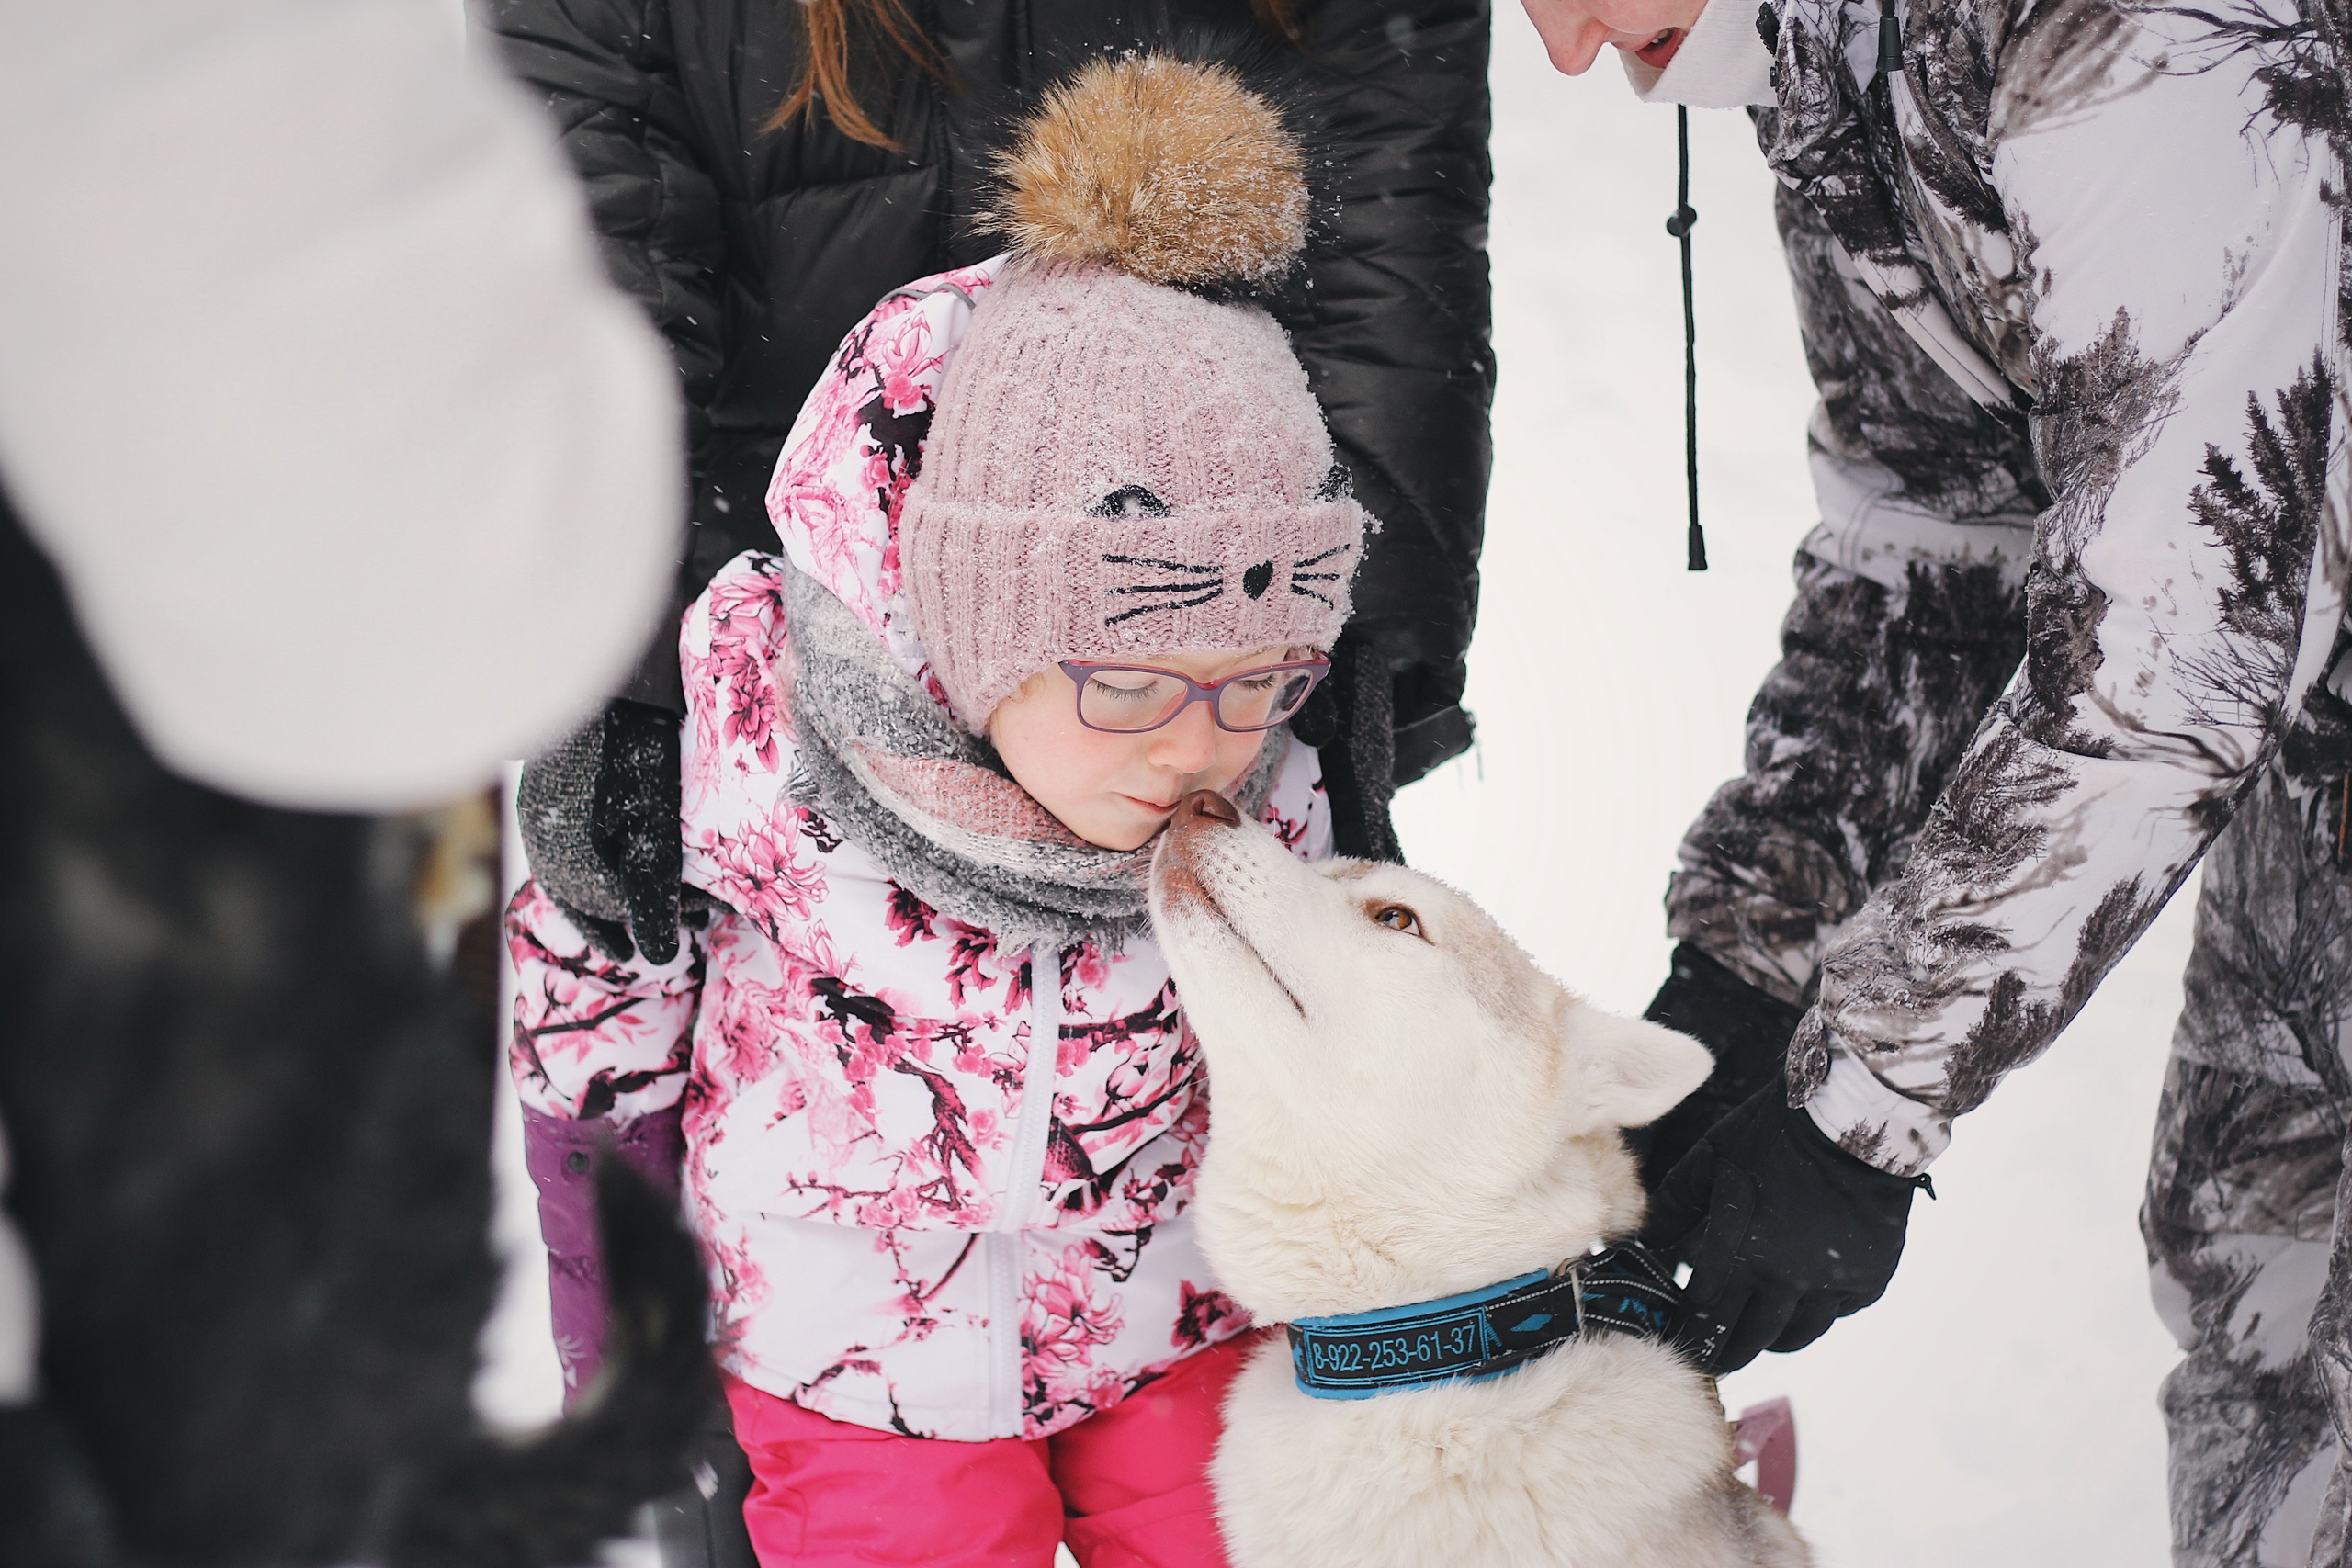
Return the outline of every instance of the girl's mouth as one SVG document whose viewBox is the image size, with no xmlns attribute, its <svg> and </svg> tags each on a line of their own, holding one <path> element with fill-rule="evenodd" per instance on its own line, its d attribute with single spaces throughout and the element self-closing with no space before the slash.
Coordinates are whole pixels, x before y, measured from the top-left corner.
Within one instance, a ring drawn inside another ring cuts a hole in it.
<svg viewBox="0 0 2352 1568">
<path fill-rule="evenodd" d="M 1124 797 L 1139 808 L 1150 814 L 1164 815 L 1170 813 L 1175 809 L 1176 802 L 1171 802 L 1164 805 L 1146 798 L 1120 792 Z"/>
<path fill-rule="evenodd" d="M 1683 29 L 1668 28 L 1662 31 L 1647 44 L 1634 51 L 1635 57 L 1652 69 L 1663 70 L 1673 59 L 1679 49 L 1684 36 Z"/>
</svg>

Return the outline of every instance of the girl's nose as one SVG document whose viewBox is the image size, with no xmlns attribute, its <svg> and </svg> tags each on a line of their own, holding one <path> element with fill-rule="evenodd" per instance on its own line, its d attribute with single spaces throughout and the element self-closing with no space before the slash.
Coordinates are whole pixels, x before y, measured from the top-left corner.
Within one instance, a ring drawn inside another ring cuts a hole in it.
<svg viewBox="0 0 2352 1568">
<path fill-rule="evenodd" d="M 1216 728 L 1205 703 L 1196 703 L 1160 730 L 1155 732 L 1149 759 L 1154 764 L 1186 775 L 1204 771 L 1215 759 L 1216 748 Z"/>
</svg>

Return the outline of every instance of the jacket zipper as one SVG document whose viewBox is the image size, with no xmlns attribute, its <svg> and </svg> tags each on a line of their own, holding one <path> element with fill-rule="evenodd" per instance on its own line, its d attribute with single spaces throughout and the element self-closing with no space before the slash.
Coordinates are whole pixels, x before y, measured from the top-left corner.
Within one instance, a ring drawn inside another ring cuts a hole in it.
<svg viewBox="0 0 2352 1568">
<path fill-rule="evenodd" d="M 990 1429 L 997 1438 L 1021 1436 L 1023 1405 L 1022 1292 L 1026 1230 L 1037 1206 L 1046 1152 L 1063 1018 L 1059 953 L 1031 949 L 1032 1010 L 1029 1044 L 1004 1190 L 988 1235 L 981 1238 L 988 1254 L 989 1288 Z"/>
</svg>

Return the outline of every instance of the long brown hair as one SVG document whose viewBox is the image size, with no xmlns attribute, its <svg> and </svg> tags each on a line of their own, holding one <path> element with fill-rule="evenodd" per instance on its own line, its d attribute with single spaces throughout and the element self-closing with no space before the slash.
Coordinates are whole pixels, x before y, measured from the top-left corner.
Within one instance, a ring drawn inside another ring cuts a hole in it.
<svg viewBox="0 0 2352 1568">
<path fill-rule="evenodd" d="M 791 0 L 805 19 L 806 43 L 801 73 L 791 93 L 764 123 L 763 130 L 779 130 L 798 117 L 813 125 L 821 112 L 850 140 L 893 151 L 902 150 L 896 139 L 875 122 L 859 103 L 851 83 L 852 60 L 856 50 L 878 46 L 905 57 L 935 81 L 944 81 L 947 68 L 935 45 L 925 36 L 903 0 Z M 1250 0 L 1259 23 L 1295 47 L 1304 42 L 1294 0 Z"/>
</svg>

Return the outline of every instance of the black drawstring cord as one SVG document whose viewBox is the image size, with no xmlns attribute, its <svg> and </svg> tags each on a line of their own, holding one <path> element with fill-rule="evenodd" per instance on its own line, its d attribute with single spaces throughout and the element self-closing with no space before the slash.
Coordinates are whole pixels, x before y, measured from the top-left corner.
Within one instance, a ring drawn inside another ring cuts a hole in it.
<svg viewBox="0 0 2352 1568">
<path fill-rule="evenodd" d="M 1685 348 L 1686 412 L 1686 468 L 1689 512 L 1687 570 L 1707 570 L 1705 542 L 1700 521 L 1699 491 L 1697 381 L 1691 231 L 1699 216 L 1690 203 L 1690 152 L 1688 107 L 1677 104 L 1679 173 L 1677 208 L 1665 228 L 1679 243 Z"/>
<path fill-rule="evenodd" d="M 1880 0 L 1882 5 L 1878 39 L 1877 67 L 1879 74 L 1885 78 L 1890 91 L 1894 78 L 1902 73 L 1904 65 L 1901 28 L 1894 0 Z"/>
</svg>

